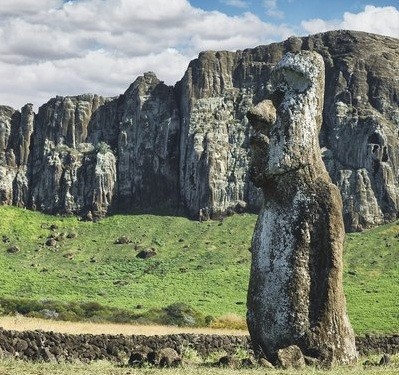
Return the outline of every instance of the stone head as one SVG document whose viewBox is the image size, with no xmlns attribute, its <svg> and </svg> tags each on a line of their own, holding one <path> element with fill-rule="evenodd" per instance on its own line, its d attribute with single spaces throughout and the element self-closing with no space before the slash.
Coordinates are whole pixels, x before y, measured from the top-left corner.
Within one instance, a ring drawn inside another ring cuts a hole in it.
<svg viewBox="0 0 399 375">
<path fill-rule="evenodd" d="M 296 171 L 305 167 L 316 168 L 322 162 L 320 152 L 318 137 L 322 121 L 322 115 L 324 91 L 324 65 L 322 57 L 315 52 L 304 51 L 297 53 L 287 53 L 276 66 L 272 73 L 272 82 L 274 90 L 270 100 L 265 100 L 249 110 L 247 116 L 255 132 L 251 140 L 252 151 L 251 178 L 256 186 L 262 186 L 263 181 L 291 171 Z"/>
</svg>

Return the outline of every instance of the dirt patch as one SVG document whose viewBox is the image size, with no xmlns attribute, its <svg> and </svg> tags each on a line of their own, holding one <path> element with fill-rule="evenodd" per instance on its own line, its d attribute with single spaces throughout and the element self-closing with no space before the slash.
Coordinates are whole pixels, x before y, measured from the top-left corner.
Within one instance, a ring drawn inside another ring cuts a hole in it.
<svg viewBox="0 0 399 375">
<path fill-rule="evenodd" d="M 28 318 L 21 315 L 16 316 L 6 316 L 0 317 L 0 327 L 6 330 L 25 331 L 30 331 L 39 330 L 49 332 L 51 331 L 59 333 L 72 334 L 112 334 L 135 335 L 144 335 L 149 336 L 160 335 L 183 334 L 229 335 L 236 336 L 243 336 L 248 335 L 248 330 L 209 328 L 205 327 L 201 328 L 180 327 L 172 326 L 144 325 L 121 324 L 105 323 L 71 322 L 32 318 Z"/>
</svg>

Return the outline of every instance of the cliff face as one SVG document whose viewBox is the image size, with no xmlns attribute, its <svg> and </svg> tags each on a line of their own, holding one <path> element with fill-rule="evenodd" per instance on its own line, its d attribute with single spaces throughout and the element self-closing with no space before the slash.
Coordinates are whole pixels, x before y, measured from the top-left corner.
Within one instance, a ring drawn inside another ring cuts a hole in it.
<svg viewBox="0 0 399 375">
<path fill-rule="evenodd" d="M 28 164 L 30 149 L 31 136 L 33 131 L 34 115 L 31 104 L 27 104 L 22 108 L 21 112 L 16 111 L 9 107 L 0 106 L 0 204 L 11 204 L 23 207 L 26 206 L 29 193 L 29 185 L 27 177 Z"/>
<path fill-rule="evenodd" d="M 182 203 L 188 210 L 190 215 L 194 215 L 202 208 L 208 208 L 215 215 L 223 214 L 229 209 L 239 208 L 244 209 L 247 205 L 256 208 L 260 206 L 260 196 L 248 179 L 249 149 L 249 129 L 246 112 L 251 107 L 258 88 L 250 84 L 251 76 L 239 82 L 235 82 L 234 73 L 237 69 L 243 70 L 245 75 L 249 74 L 246 66 L 241 66 L 241 53 L 221 52 L 207 52 L 200 54 L 199 59 L 192 62 L 179 85 L 180 93 L 181 123 L 180 188 Z M 259 84 L 266 81 L 267 75 L 259 69 Z"/>
<path fill-rule="evenodd" d="M 209 52 L 201 54 L 197 60 L 193 61 L 181 83 L 182 142 L 180 184 L 184 203 L 194 212 L 207 204 L 216 212 L 225 212 L 228 207 L 245 205 L 249 208 L 259 207 L 259 194 L 248 182 L 248 125 L 245 113 L 252 106 L 271 95 L 270 71 L 287 51 L 314 50 L 322 55 L 326 66 L 326 83 L 322 130 L 320 140 L 325 163 L 334 183 L 340 188 L 344 204 L 344 219 L 347 230 L 358 230 L 397 218 L 399 203 L 397 169 L 398 169 L 399 83 L 396 76 L 399 66 L 399 43 L 397 39 L 357 32 L 336 31 L 302 38 L 291 38 L 287 41 L 237 52 Z"/>
<path fill-rule="evenodd" d="M 121 115 L 119 120 L 117 147 L 118 163 L 118 203 L 120 207 L 134 208 L 144 210 L 151 208 L 178 208 L 178 169 L 180 125 L 179 112 L 172 87 L 167 86 L 158 80 L 154 74 L 148 73 L 135 81 L 125 93 L 119 109 Z"/>
<path fill-rule="evenodd" d="M 270 83 L 270 71 L 286 51 L 315 50 L 323 56 L 326 68 L 326 84 L 323 123 L 320 140 L 325 163 L 333 181 L 340 188 L 344 204 L 344 218 L 347 229 L 354 230 L 378 224 L 396 217 L 399 207 L 398 159 L 399 125 L 398 91 L 399 43 L 397 39 L 357 32 L 335 31 L 302 38 L 291 38 L 287 41 L 236 52 L 204 52 L 190 64 L 182 80 L 173 87 L 165 86 L 152 72 L 139 77 L 120 98 L 104 98 L 94 95 L 86 95 L 52 99 L 34 114 L 31 105 L 26 105 L 20 112 L 7 107 L 0 107 L 0 200 L 4 203 L 30 207 L 50 212 L 91 213 L 101 215 L 112 210 L 153 210 L 166 209 L 196 217 L 201 208 L 215 216 L 234 210 L 258 210 L 262 203 L 261 194 L 249 181 L 249 128 L 246 112 L 251 107 L 269 96 L 273 89 Z"/>
<path fill-rule="evenodd" d="M 329 64 L 327 68 L 326 97 L 321 145 L 325 147 L 325 161 L 333 180 L 340 188 L 344 203 L 344 216 L 346 227 L 355 230 L 381 223 L 396 218 L 398 211 L 398 178 L 399 82 L 395 76 L 399 66 L 399 40 L 372 35 L 353 33 L 342 33 L 335 35 L 326 34 L 321 38 L 315 39 L 315 47 L 322 51 L 321 40 L 330 50 L 323 55 Z"/>
<path fill-rule="evenodd" d="M 47 212 L 75 213 L 86 209 L 105 214 L 111 202 L 116 181 L 116 159 L 112 152 L 104 145 L 86 143 L 90 120 L 95 112 L 106 103 L 106 99 L 93 95 L 84 95 L 76 97 L 56 97 L 40 108 L 34 122 L 34 128 L 31 140 L 31 151 L 28 171 L 29 187 L 28 206 Z"/>
<path fill-rule="evenodd" d="M 37 115 L 33 113 L 31 105 L 24 106 L 21 113 L 8 107 L 0 107 L 0 199 L 3 204 L 15 204 L 51 213 L 82 214 L 91 217 L 102 216 L 111 210 L 147 210 L 153 208 L 177 208 L 178 201 L 179 116 L 173 88 L 163 84 L 151 73 L 146 73 L 143 77 L 139 77 L 123 95 L 114 99 L 89 94 L 75 97 L 56 97 L 41 107 Z"/>
</svg>

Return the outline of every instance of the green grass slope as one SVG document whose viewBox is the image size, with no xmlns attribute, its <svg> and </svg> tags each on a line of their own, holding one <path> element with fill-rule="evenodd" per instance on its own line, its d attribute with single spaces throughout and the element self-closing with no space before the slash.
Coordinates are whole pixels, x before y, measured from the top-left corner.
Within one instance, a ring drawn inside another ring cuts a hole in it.
<svg viewBox="0 0 399 375">
<path fill-rule="evenodd" d="M 49 301 L 75 306 L 70 318 L 80 318 L 79 309 L 85 308 L 100 309 L 104 306 L 119 312 L 121 322 L 124 314 L 151 314 L 152 309 L 159 309 L 175 303 L 187 304 L 202 314 L 217 317 L 231 313 L 245 317 L 245 304 L 250 262 L 250 242 L 257 216 L 247 214 L 228 217 L 223 222 L 213 221 L 201 223 L 178 217 L 143 215 L 116 215 L 95 223 L 78 221 L 76 217 L 55 217 L 7 206 L 0 206 L 0 312 L 9 312 L 13 307 L 12 302 L 16 304 L 15 311 L 29 312 L 33 304 L 58 310 L 60 306 L 49 305 Z M 345 255 L 345 289 L 351 321 L 358 335 L 366 332 L 387 333 L 397 332 L 399 325 L 399 240 L 399 225 L 392 224 L 362 233 L 347 235 Z M 143 249 L 154 249 L 157 255 L 148 259 L 140 259 L 135 256 Z M 125 244 L 114 244 L 123 235 L 132 241 Z M 50 236 L 56 237 L 55 246 L 46 246 Z M 20 300 L 29 300 L 25 309 L 16 303 Z M 14 245 L 19 251 L 11 252 Z"/>
</svg>

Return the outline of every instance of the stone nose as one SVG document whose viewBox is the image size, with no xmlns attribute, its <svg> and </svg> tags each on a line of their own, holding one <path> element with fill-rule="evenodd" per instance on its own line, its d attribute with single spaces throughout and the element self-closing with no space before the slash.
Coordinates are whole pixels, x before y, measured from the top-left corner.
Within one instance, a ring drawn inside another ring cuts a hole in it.
<svg viewBox="0 0 399 375">
<path fill-rule="evenodd" d="M 247 117 L 253 129 L 257 132 L 267 135 L 270 130 L 271 126 L 273 125 L 276 120 L 276 109 L 271 100 L 265 100 L 252 107 L 247 113 Z"/>
</svg>

